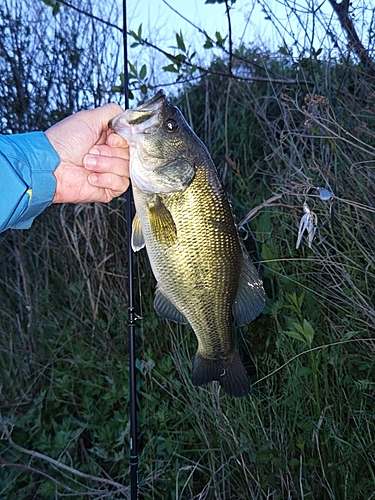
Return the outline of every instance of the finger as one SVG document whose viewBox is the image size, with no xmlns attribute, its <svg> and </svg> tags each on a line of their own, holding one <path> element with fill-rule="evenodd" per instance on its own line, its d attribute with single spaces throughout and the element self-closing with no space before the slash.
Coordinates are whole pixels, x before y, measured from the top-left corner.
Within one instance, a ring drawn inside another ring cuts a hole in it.
<svg viewBox="0 0 375 500">
<path fill-rule="evenodd" d="M 105 173 L 116 174 L 114 175 L 129 177 L 129 160 L 126 158 L 116 157 L 112 157 L 97 155 L 87 155 L 84 159 L 84 165 L 85 169 L 93 173 Z"/>
<path fill-rule="evenodd" d="M 107 140 L 107 144 L 111 147 L 128 147 L 128 144 L 126 140 L 121 136 L 115 133 L 108 131 Z"/>
<path fill-rule="evenodd" d="M 88 180 L 92 186 L 112 191 L 115 196 L 119 196 L 125 192 L 128 188 L 130 183 L 128 178 L 109 173 L 99 174 L 94 174 L 89 175 Z"/>
<path fill-rule="evenodd" d="M 93 117 L 95 114 L 95 121 L 100 121 L 102 125 L 102 129 L 108 129 L 108 123 L 111 119 L 120 114 L 124 112 L 124 110 L 118 104 L 114 103 L 108 103 L 104 105 L 87 111 L 87 115 L 89 112 Z"/>
<path fill-rule="evenodd" d="M 86 110 L 80 112 L 80 119 L 85 127 L 89 127 L 92 131 L 94 135 L 94 139 L 93 143 L 104 144 L 107 138 L 109 128 L 108 125 L 110 120 L 124 111 L 118 104 L 113 103 L 109 103 L 94 109 Z"/>
<path fill-rule="evenodd" d="M 96 145 L 90 149 L 88 155 L 95 155 L 96 158 L 98 156 L 96 155 L 111 157 L 119 157 L 125 159 L 129 159 L 129 149 L 126 145 L 126 147 L 111 147 L 105 144 L 99 144 L 101 145 Z"/>
</svg>

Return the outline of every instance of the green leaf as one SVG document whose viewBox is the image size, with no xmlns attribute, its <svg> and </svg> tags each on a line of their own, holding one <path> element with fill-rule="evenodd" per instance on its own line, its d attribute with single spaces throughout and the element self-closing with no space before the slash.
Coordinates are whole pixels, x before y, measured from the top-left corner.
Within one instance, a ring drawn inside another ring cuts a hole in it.
<svg viewBox="0 0 375 500">
<path fill-rule="evenodd" d="M 305 319 L 304 319 L 303 323 L 303 327 L 304 335 L 309 346 L 310 347 L 312 345 L 315 333 L 313 328 L 309 322 Z"/>
<path fill-rule="evenodd" d="M 144 79 L 147 73 L 147 68 L 145 64 L 142 65 L 144 66 L 142 66 L 139 74 L 139 77 L 142 81 Z"/>
<path fill-rule="evenodd" d="M 307 465 L 311 467 L 316 467 L 319 463 L 319 461 L 317 459 L 313 458 L 309 458 L 307 462 Z"/>
<path fill-rule="evenodd" d="M 166 71 L 178 73 L 179 71 L 173 64 L 169 64 L 171 65 L 165 66 L 162 68 L 165 72 Z"/>
<path fill-rule="evenodd" d="M 173 54 L 166 54 L 166 58 L 167 57 L 174 63 L 178 65 L 179 65 L 186 60 L 186 56 L 183 54 L 171 55 Z"/>
<path fill-rule="evenodd" d="M 301 377 L 303 376 L 310 375 L 312 372 L 311 368 L 304 366 L 300 368 L 297 373 L 297 376 Z"/>
<path fill-rule="evenodd" d="M 129 33 L 133 38 L 137 40 L 139 39 L 138 35 L 135 31 L 131 30 L 130 29 Z"/>
<path fill-rule="evenodd" d="M 305 342 L 305 339 L 298 333 L 294 331 L 284 331 L 283 333 L 290 337 L 294 338 L 303 342 Z"/>
<path fill-rule="evenodd" d="M 305 335 L 305 334 L 303 326 L 300 324 L 295 322 L 294 321 L 293 326 L 297 332 L 299 332 L 302 336 L 304 339 Z"/>
<path fill-rule="evenodd" d="M 263 243 L 261 252 L 263 261 L 267 261 L 265 263 L 267 267 L 274 271 L 278 271 L 280 269 L 280 265 L 277 259 L 275 254 L 274 249 L 265 243 Z"/>
<path fill-rule="evenodd" d="M 55 484 L 51 481 L 47 480 L 46 482 L 42 483 L 40 487 L 39 488 L 39 493 L 43 496 L 49 498 L 54 498 L 56 493 L 57 488 Z"/>
<path fill-rule="evenodd" d="M 214 45 L 211 40 L 207 37 L 204 45 L 202 46 L 206 49 L 208 49 L 214 47 Z"/>
<path fill-rule="evenodd" d="M 186 49 L 181 31 L 180 30 L 180 34 L 176 33 L 176 37 L 177 45 L 180 50 L 184 52 L 186 52 Z"/>
<path fill-rule="evenodd" d="M 53 8 L 53 10 L 52 12 L 54 16 L 58 13 L 60 6 L 60 2 L 55 0 L 42 0 L 46 5 Z"/>
<path fill-rule="evenodd" d="M 54 6 L 52 12 L 53 16 L 56 16 L 58 13 L 60 9 L 60 4 L 57 2 Z"/>
<path fill-rule="evenodd" d="M 297 447 L 302 451 L 303 451 L 305 445 L 305 441 L 304 437 L 300 434 L 297 436 L 296 443 Z"/>
<path fill-rule="evenodd" d="M 317 57 L 322 53 L 323 49 L 321 48 L 319 48 L 316 52 L 315 50 L 313 55 L 316 57 Z"/>
<path fill-rule="evenodd" d="M 132 73 L 136 74 L 137 72 L 137 71 L 134 65 L 133 64 L 129 62 L 129 68 Z"/>
<path fill-rule="evenodd" d="M 217 42 L 216 42 L 218 46 L 223 46 L 227 37 L 223 38 L 220 33 L 220 32 L 217 31 L 215 34 Z"/>
<path fill-rule="evenodd" d="M 282 45 L 284 46 L 279 47 L 279 53 L 283 55 L 287 56 L 289 55 L 289 51 L 287 47 L 285 46 L 287 45 Z"/>
</svg>

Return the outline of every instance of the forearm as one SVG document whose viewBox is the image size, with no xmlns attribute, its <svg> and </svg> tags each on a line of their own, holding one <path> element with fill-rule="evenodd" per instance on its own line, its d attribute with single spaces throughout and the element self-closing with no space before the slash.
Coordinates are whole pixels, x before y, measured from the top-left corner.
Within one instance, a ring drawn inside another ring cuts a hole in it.
<svg viewBox="0 0 375 500">
<path fill-rule="evenodd" d="M 0 210 L 0 232 L 9 228 L 26 229 L 30 227 L 35 217 L 51 204 L 56 186 L 56 180 L 53 174 L 60 162 L 59 156 L 43 132 L 32 132 L 32 133 L 4 136 L 0 136 L 0 183 L 1 187 Z"/>
</svg>

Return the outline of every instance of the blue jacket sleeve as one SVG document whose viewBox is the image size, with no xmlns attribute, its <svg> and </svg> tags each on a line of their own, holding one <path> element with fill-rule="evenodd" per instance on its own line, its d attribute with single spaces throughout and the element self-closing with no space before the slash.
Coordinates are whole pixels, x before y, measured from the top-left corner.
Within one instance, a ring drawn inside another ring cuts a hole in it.
<svg viewBox="0 0 375 500">
<path fill-rule="evenodd" d="M 56 186 L 56 181 L 53 173 L 60 162 L 60 158 L 43 132 L 33 132 L 24 134 L 0 136 L 0 232 L 9 228 L 26 229 L 30 227 L 35 217 L 51 204 Z"/>
</svg>

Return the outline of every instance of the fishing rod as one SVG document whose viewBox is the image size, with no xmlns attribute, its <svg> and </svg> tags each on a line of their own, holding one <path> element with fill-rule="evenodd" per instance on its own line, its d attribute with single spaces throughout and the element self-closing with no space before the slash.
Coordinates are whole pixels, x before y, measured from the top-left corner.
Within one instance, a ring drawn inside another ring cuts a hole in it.
<svg viewBox="0 0 375 500">
<path fill-rule="evenodd" d="M 138 479 L 137 422 L 136 386 L 135 341 L 135 324 L 137 316 L 134 307 L 133 272 L 133 255 L 131 245 L 132 219 L 132 212 L 133 200 L 131 184 L 125 193 L 126 213 L 127 243 L 128 255 L 128 333 L 129 355 L 129 375 L 130 397 L 130 472 L 131 500 L 138 500 Z M 129 109 L 128 65 L 127 21 L 127 8 L 126 0 L 123 0 L 123 41 L 124 63 L 124 87 L 125 109 Z"/>
</svg>

